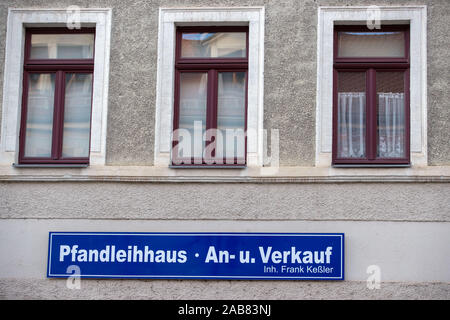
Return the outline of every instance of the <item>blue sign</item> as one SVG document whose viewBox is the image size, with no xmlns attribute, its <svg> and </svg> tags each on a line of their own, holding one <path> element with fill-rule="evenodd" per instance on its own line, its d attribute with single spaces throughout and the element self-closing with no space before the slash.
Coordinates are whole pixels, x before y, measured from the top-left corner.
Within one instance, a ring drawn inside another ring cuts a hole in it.
<svg viewBox="0 0 450 320">
<path fill-rule="evenodd" d="M 57 277 L 72 277 L 74 271 L 79 270 L 77 276 L 84 278 L 139 278 L 162 279 L 245 279 L 272 280 L 276 279 L 287 280 L 344 280 L 344 234 L 294 233 L 99 233 L 77 232 L 50 232 L 47 276 L 52 278 Z"/>
</svg>

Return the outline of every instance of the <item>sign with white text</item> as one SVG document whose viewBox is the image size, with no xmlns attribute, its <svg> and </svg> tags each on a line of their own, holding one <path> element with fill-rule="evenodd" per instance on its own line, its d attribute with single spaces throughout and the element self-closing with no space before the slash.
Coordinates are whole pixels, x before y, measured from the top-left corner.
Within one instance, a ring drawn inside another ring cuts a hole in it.
<svg viewBox="0 0 450 320">
<path fill-rule="evenodd" d="M 81 278 L 133 278 L 168 279 L 200 279 L 295 280 L 344 280 L 344 233 L 159 233 L 100 233 L 78 232 L 50 232 L 47 276 L 51 278 L 56 277 L 73 277 L 72 271 L 76 267 Z"/>
</svg>

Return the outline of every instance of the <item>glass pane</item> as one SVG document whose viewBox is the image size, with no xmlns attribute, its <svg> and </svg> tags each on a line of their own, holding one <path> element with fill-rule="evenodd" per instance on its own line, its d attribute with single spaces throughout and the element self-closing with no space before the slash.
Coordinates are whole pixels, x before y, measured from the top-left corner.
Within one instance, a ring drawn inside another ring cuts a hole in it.
<svg viewBox="0 0 450 320">
<path fill-rule="evenodd" d="M 378 124 L 378 144 L 377 157 L 382 158 L 401 158 L 405 156 L 405 106 L 404 83 L 404 72 L 377 72 L 376 77 L 377 96 Z"/>
<path fill-rule="evenodd" d="M 49 74 L 29 73 L 28 89 L 27 114 L 25 146 L 25 157 L 51 157 L 54 102 L 55 82 L 55 74 Z"/>
<path fill-rule="evenodd" d="M 338 110 L 337 139 L 337 156 L 340 158 L 361 158 L 365 157 L 366 153 L 365 139 L 366 135 L 366 76 L 365 72 L 338 72 Z"/>
<path fill-rule="evenodd" d="M 30 59 L 88 59 L 93 58 L 94 44 L 94 34 L 90 33 L 91 34 L 32 34 L 31 39 L 31 44 Z"/>
<path fill-rule="evenodd" d="M 338 57 L 405 57 L 405 43 L 404 32 L 338 32 Z"/>
<path fill-rule="evenodd" d="M 92 86 L 92 74 L 74 73 L 66 73 L 65 95 L 64 116 L 63 139 L 62 157 L 66 158 L 71 157 L 89 157 L 90 127 L 91 106 Z"/>
<path fill-rule="evenodd" d="M 220 72 L 218 75 L 218 114 L 217 125 L 222 135 L 223 141 L 222 147 L 217 143 L 216 150 L 216 157 L 231 159 L 245 157 L 245 101 L 246 93 L 245 86 L 246 72 Z"/>
<path fill-rule="evenodd" d="M 246 58 L 246 32 L 220 32 L 216 33 L 182 33 L 181 56 L 187 58 Z"/>
<path fill-rule="evenodd" d="M 203 137 L 206 129 L 207 86 L 208 82 L 207 73 L 188 73 L 182 72 L 180 76 L 179 129 L 179 134 L 180 138 L 178 146 L 178 157 L 190 158 L 191 157 L 202 158 L 205 145 Z"/>
</svg>

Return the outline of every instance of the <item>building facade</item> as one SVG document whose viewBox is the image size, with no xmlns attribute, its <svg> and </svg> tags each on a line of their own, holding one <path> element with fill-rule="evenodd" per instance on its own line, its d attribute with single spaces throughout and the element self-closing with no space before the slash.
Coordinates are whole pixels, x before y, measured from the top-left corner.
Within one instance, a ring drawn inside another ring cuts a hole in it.
<svg viewBox="0 0 450 320">
<path fill-rule="evenodd" d="M 100 1 L 5 1 L 0 2 L 0 118 L 0 298 L 5 299 L 78 299 L 82 298 L 109 299 L 450 299 L 450 160 L 449 25 L 450 5 L 447 0 L 413 1 L 270 1 Z M 66 280 L 46 278 L 49 231 L 112 232 L 208 232 L 345 233 L 345 281 L 253 280 L 81 279 L 81 289 L 71 288 Z"/>
</svg>

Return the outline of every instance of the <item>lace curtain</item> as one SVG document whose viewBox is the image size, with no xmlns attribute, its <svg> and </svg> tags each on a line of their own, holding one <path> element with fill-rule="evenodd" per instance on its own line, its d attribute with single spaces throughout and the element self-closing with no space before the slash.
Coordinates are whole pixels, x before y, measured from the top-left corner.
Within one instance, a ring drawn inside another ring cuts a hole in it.
<svg viewBox="0 0 450 320">
<path fill-rule="evenodd" d="M 366 96 L 364 92 L 340 92 L 338 95 L 338 157 L 343 158 L 360 158 L 365 157 L 366 148 L 365 143 Z M 395 158 L 404 156 L 404 138 L 405 126 L 404 103 L 404 93 L 378 93 L 378 144 L 377 157 L 382 158 Z"/>
<path fill-rule="evenodd" d="M 366 96 L 364 92 L 340 92 L 338 95 L 338 157 L 343 158 L 360 158 L 365 156 L 365 112 Z"/>
<path fill-rule="evenodd" d="M 404 111 L 404 93 L 378 93 L 378 157 L 383 158 L 392 158 L 403 157 L 405 152 L 404 147 L 405 118 Z"/>
</svg>

